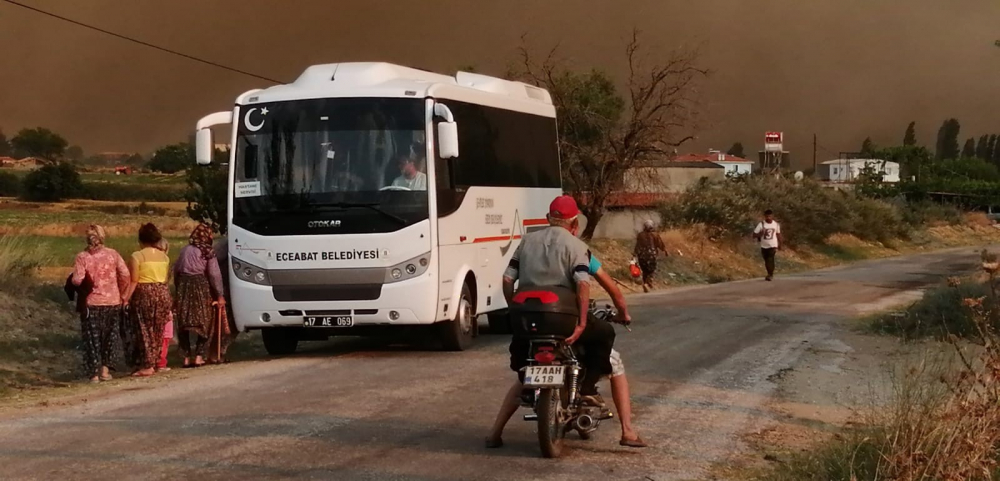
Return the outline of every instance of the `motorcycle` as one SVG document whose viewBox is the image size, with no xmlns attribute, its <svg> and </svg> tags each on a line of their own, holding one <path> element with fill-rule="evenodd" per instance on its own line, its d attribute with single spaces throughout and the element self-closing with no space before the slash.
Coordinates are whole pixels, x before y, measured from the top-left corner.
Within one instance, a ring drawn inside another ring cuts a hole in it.
<svg viewBox="0 0 1000 481">
<path fill-rule="evenodd" d="M 562 336 L 531 336 L 529 340 L 529 360 L 524 372 L 522 406 L 531 408 L 534 413 L 523 416 L 525 421 L 537 421 L 538 438 L 543 457 L 556 458 L 560 456 L 566 434 L 575 430 L 583 440 L 587 440 L 603 421 L 614 418 L 613 414 L 606 407 L 586 404 L 580 394 L 580 383 L 584 376 L 584 367 L 579 359 L 579 347 L 566 345 Z M 617 322 L 617 312 L 609 305 L 599 308 L 592 299 L 589 311 L 591 317 L 610 322 Z"/>
</svg>

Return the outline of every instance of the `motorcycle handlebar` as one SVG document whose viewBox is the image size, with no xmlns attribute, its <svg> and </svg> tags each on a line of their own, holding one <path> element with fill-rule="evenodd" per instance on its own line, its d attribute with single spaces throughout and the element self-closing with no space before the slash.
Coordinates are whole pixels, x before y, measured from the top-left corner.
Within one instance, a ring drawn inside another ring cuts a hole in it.
<svg viewBox="0 0 1000 481">
<path fill-rule="evenodd" d="M 610 305 L 606 305 L 602 308 L 598 308 L 595 306 L 591 308 L 591 312 L 594 316 L 612 323 L 622 325 L 631 333 L 630 322 L 619 318 L 617 310 Z"/>
</svg>

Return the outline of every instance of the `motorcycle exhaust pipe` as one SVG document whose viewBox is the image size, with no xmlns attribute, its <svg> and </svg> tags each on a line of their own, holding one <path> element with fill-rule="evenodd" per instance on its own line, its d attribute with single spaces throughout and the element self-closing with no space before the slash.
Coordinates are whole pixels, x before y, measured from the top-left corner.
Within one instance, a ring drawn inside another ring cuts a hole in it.
<svg viewBox="0 0 1000 481">
<path fill-rule="evenodd" d="M 576 418 L 575 422 L 576 428 L 585 431 L 587 431 L 594 428 L 595 424 L 595 420 L 589 415 L 585 414 Z"/>
</svg>

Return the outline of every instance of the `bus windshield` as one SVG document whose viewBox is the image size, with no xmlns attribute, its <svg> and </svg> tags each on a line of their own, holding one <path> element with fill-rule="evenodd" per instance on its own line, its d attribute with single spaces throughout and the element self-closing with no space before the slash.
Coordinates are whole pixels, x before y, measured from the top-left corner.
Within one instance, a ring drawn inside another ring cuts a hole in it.
<svg viewBox="0 0 1000 481">
<path fill-rule="evenodd" d="M 263 235 L 284 235 L 325 233 L 324 222 L 316 222 L 317 218 L 337 217 L 336 233 L 389 232 L 428 218 L 428 188 L 425 152 L 425 107 L 422 99 L 365 98 L 333 98 L 258 104 L 241 108 L 237 137 L 234 168 L 233 223 Z"/>
</svg>

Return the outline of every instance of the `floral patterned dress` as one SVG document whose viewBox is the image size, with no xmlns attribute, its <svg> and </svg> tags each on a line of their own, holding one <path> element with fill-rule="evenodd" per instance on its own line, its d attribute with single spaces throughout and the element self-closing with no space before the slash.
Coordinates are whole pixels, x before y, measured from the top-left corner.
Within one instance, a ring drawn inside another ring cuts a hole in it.
<svg viewBox="0 0 1000 481">
<path fill-rule="evenodd" d="M 121 294 L 128 286 L 130 275 L 123 259 L 115 250 L 102 246 L 79 253 L 75 260 L 71 281 L 74 286 L 81 286 L 86 278 L 91 289 L 85 301 L 86 308 L 81 313 L 81 335 L 83 343 L 83 363 L 85 376 L 90 377 L 99 375 L 102 367 L 114 367 L 121 360 L 121 344 L 119 334 L 119 323 L 121 319 Z"/>
</svg>

